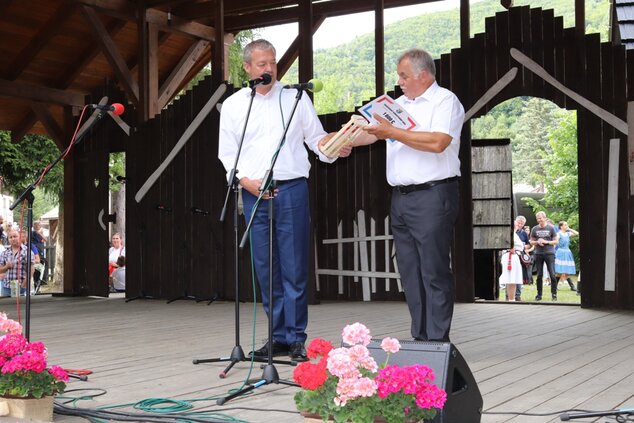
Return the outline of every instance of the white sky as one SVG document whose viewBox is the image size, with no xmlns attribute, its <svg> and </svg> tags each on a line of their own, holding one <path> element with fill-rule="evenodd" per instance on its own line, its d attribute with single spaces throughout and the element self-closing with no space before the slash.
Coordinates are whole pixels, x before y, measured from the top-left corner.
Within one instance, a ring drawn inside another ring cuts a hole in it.
<svg viewBox="0 0 634 423">
<path fill-rule="evenodd" d="M 313 37 L 313 46 L 314 50 L 333 47 L 351 41 L 356 37 L 374 31 L 374 11 L 328 18 L 320 27 Z M 442 0 L 418 5 L 384 9 L 384 24 L 386 25 L 415 16 L 435 11 L 459 8 L 459 0 Z M 293 23 L 266 28 L 261 31 L 261 36 L 271 42 L 276 48 L 279 55 L 283 54 L 298 34 L 297 23 Z"/>
</svg>

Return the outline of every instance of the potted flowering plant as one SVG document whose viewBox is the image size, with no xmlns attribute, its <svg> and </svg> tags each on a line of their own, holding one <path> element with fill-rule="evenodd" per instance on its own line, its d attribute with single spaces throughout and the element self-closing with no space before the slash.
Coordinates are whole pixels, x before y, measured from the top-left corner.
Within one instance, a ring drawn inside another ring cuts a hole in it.
<svg viewBox="0 0 634 423">
<path fill-rule="evenodd" d="M 22 334 L 22 327 L 19 323 L 7 318 L 6 314 L 0 312 L 0 331 L 5 333 L 0 339 L 0 395 L 8 406 L 2 405 L 0 414 L 9 415 L 15 417 L 23 417 L 38 418 L 42 420 L 51 420 L 53 406 L 52 395 L 64 391 L 68 378 L 67 374 L 60 366 L 53 366 L 47 367 L 47 350 L 42 342 L 28 342 Z M 46 398 L 46 409 L 50 403 L 50 410 L 45 410 L 44 414 L 38 411 L 33 416 L 26 408 L 30 407 L 42 410 L 42 402 L 36 400 Z"/>
<path fill-rule="evenodd" d="M 293 377 L 302 389 L 295 396 L 296 405 L 300 411 L 317 415 L 326 422 L 330 417 L 336 422 L 370 423 L 380 419 L 390 423 L 409 421 L 431 420 L 443 406 L 446 400 L 446 392 L 433 384 L 434 376 L 433 370 L 427 366 L 418 364 L 407 366 L 388 365 L 390 355 L 399 351 L 400 347 L 399 340 L 392 338 L 384 338 L 380 346 L 387 354 L 386 361 L 379 366 L 371 356 L 367 347 L 371 340 L 370 332 L 363 324 L 356 323 L 344 327 L 342 337 L 345 347 L 336 348 L 329 342 L 320 338 L 314 339 L 307 348 L 307 356 L 314 361 L 301 362 L 294 370 Z"/>
</svg>

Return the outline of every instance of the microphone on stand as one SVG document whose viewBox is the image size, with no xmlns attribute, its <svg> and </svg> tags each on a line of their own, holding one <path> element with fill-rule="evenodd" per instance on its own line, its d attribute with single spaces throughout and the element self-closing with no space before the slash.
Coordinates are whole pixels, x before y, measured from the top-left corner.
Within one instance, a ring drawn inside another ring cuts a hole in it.
<svg viewBox="0 0 634 423">
<path fill-rule="evenodd" d="M 264 73 L 259 77 L 249 81 L 243 83 L 243 86 L 246 87 L 253 88 L 259 85 L 267 85 L 271 83 L 272 82 L 272 78 L 270 74 Z"/>
<path fill-rule="evenodd" d="M 283 88 L 288 89 L 308 90 L 314 93 L 321 91 L 323 88 L 323 84 L 320 80 L 316 79 L 312 79 L 305 83 L 291 84 L 283 86 Z"/>
<path fill-rule="evenodd" d="M 112 113 L 118 116 L 123 114 L 125 109 L 125 108 L 122 104 L 118 103 L 113 103 L 112 105 L 108 105 L 90 104 L 87 107 L 98 110 L 108 112 L 114 112 Z"/>
</svg>

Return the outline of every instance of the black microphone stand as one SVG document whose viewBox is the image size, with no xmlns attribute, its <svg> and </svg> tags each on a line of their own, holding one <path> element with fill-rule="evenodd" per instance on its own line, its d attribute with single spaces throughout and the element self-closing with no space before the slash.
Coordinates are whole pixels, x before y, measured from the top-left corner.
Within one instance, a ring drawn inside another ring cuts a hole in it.
<svg viewBox="0 0 634 423">
<path fill-rule="evenodd" d="M 44 168 L 40 176 L 23 191 L 9 208 L 12 212 L 22 201 L 27 201 L 27 251 L 26 266 L 27 278 L 25 309 L 25 316 L 24 335 L 28 342 L 30 339 L 30 311 L 31 303 L 30 299 L 31 295 L 31 275 L 30 271 L 32 263 L 31 256 L 32 241 L 31 232 L 33 224 L 33 207 L 34 197 L 33 192 L 38 185 L 57 163 L 61 161 L 67 153 L 65 149 L 51 164 Z M 76 146 L 84 137 L 88 132 L 108 111 L 99 110 L 95 117 L 74 141 L 71 147 Z M 18 275 L 18 298 L 21 290 L 21 275 Z M 21 260 L 21 253 L 18 252 L 19 260 Z"/>
<path fill-rule="evenodd" d="M 267 363 L 263 369 L 262 377 L 257 381 L 248 385 L 241 389 L 223 398 L 217 400 L 217 405 L 222 405 L 228 401 L 251 391 L 262 386 L 274 383 L 292 386 L 299 386 L 291 381 L 280 379 L 278 372 L 274 364 L 272 342 L 273 344 L 273 320 L 272 315 L 274 307 L 273 286 L 273 254 L 274 194 L 276 186 L 273 176 L 273 170 L 277 160 L 279 153 L 285 142 L 287 133 L 299 102 L 303 93 L 303 89 L 298 89 L 288 123 L 285 127 L 277 148 L 272 158 L 270 167 L 266 172 L 261 184 L 259 188 L 260 192 L 246 229 L 239 247 L 243 249 L 253 223 L 262 198 L 268 192 L 268 217 L 269 239 L 269 282 L 268 286 L 269 300 L 268 327 L 268 352 Z M 283 364 L 297 364 L 292 361 Z"/>
</svg>

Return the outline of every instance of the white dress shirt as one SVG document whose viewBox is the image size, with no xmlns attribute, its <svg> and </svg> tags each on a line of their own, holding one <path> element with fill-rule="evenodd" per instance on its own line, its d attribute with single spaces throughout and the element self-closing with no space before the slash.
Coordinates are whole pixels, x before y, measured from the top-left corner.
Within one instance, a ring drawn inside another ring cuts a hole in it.
<svg viewBox="0 0 634 423">
<path fill-rule="evenodd" d="M 297 92 L 295 89 L 283 89 L 281 82 L 276 82 L 273 88 L 265 96 L 256 92 L 247 126 L 244 140 L 237 168 L 237 178 L 261 179 L 270 167 L 271 161 L 289 119 Z M 277 180 L 287 180 L 309 176 L 310 164 L 304 143 L 317 154 L 322 161 L 330 163 L 336 160 L 327 158 L 318 148 L 318 143 L 326 134 L 320 121 L 308 96 L 303 94 L 292 119 L 286 137 L 285 143 L 280 152 L 273 171 L 273 177 Z M 247 112 L 252 89 L 242 88 L 223 102 L 221 111 L 218 155 L 227 172 L 227 179 L 234 164 Z"/>
<path fill-rule="evenodd" d="M 388 183 L 392 186 L 419 184 L 435 180 L 440 180 L 460 175 L 460 163 L 459 159 L 460 135 L 464 118 L 464 109 L 457 97 L 453 93 L 434 82 L 422 95 L 412 100 L 403 95 L 396 100 L 418 123 L 416 130 L 428 132 L 441 132 L 451 136 L 452 140 L 449 146 L 441 153 L 425 152 L 414 149 L 398 141 L 387 141 L 386 164 L 386 174 Z"/>
</svg>

